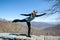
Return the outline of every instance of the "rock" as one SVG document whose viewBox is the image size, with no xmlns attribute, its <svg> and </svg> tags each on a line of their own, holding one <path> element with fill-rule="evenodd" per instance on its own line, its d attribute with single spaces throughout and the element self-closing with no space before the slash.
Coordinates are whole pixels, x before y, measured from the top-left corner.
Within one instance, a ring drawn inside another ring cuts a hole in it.
<svg viewBox="0 0 60 40">
<path fill-rule="evenodd" d="M 28 37 L 23 34 L 24 35 L 17 34 L 13 33 L 15 34 L 7 33 L 0 33 L 0 40 L 60 40 L 60 36 L 51 36 L 41 35 L 39 36 L 31 35 L 31 37 Z"/>
</svg>

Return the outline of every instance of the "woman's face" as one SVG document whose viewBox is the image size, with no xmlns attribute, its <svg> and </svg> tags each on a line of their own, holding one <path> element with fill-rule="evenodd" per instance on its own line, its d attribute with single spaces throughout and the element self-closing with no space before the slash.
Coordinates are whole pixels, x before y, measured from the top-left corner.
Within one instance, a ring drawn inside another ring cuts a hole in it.
<svg viewBox="0 0 60 40">
<path fill-rule="evenodd" d="M 32 12 L 33 15 L 36 15 L 38 13 L 36 12 Z"/>
</svg>

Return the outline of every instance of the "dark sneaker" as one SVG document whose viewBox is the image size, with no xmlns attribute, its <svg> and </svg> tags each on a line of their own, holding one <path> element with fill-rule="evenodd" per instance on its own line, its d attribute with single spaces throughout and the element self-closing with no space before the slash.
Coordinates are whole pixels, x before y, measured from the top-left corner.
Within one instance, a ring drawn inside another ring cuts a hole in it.
<svg viewBox="0 0 60 40">
<path fill-rule="evenodd" d="M 26 36 L 29 37 L 31 38 L 31 36 Z"/>
</svg>

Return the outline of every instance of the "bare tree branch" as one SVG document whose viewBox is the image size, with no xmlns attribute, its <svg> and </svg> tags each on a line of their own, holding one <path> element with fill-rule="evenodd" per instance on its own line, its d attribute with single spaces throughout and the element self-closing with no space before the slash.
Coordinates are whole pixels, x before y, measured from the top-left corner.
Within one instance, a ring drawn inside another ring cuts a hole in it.
<svg viewBox="0 0 60 40">
<path fill-rule="evenodd" d="M 55 14 L 53 13 L 59 12 L 60 14 L 60 0 L 45 0 L 46 2 L 50 2 L 54 1 L 54 5 L 49 9 L 45 10 L 51 13 L 49 14 Z"/>
</svg>

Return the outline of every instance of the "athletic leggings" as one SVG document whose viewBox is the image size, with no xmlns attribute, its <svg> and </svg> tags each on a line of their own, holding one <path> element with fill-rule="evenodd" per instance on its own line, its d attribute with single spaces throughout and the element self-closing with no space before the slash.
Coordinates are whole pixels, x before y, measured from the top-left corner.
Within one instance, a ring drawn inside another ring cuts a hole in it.
<svg viewBox="0 0 60 40">
<path fill-rule="evenodd" d="M 28 29 L 28 36 L 30 36 L 31 26 L 30 22 L 27 22 L 28 21 L 24 19 L 22 20 L 16 19 L 12 21 L 15 22 L 26 22 L 27 23 Z"/>
</svg>

